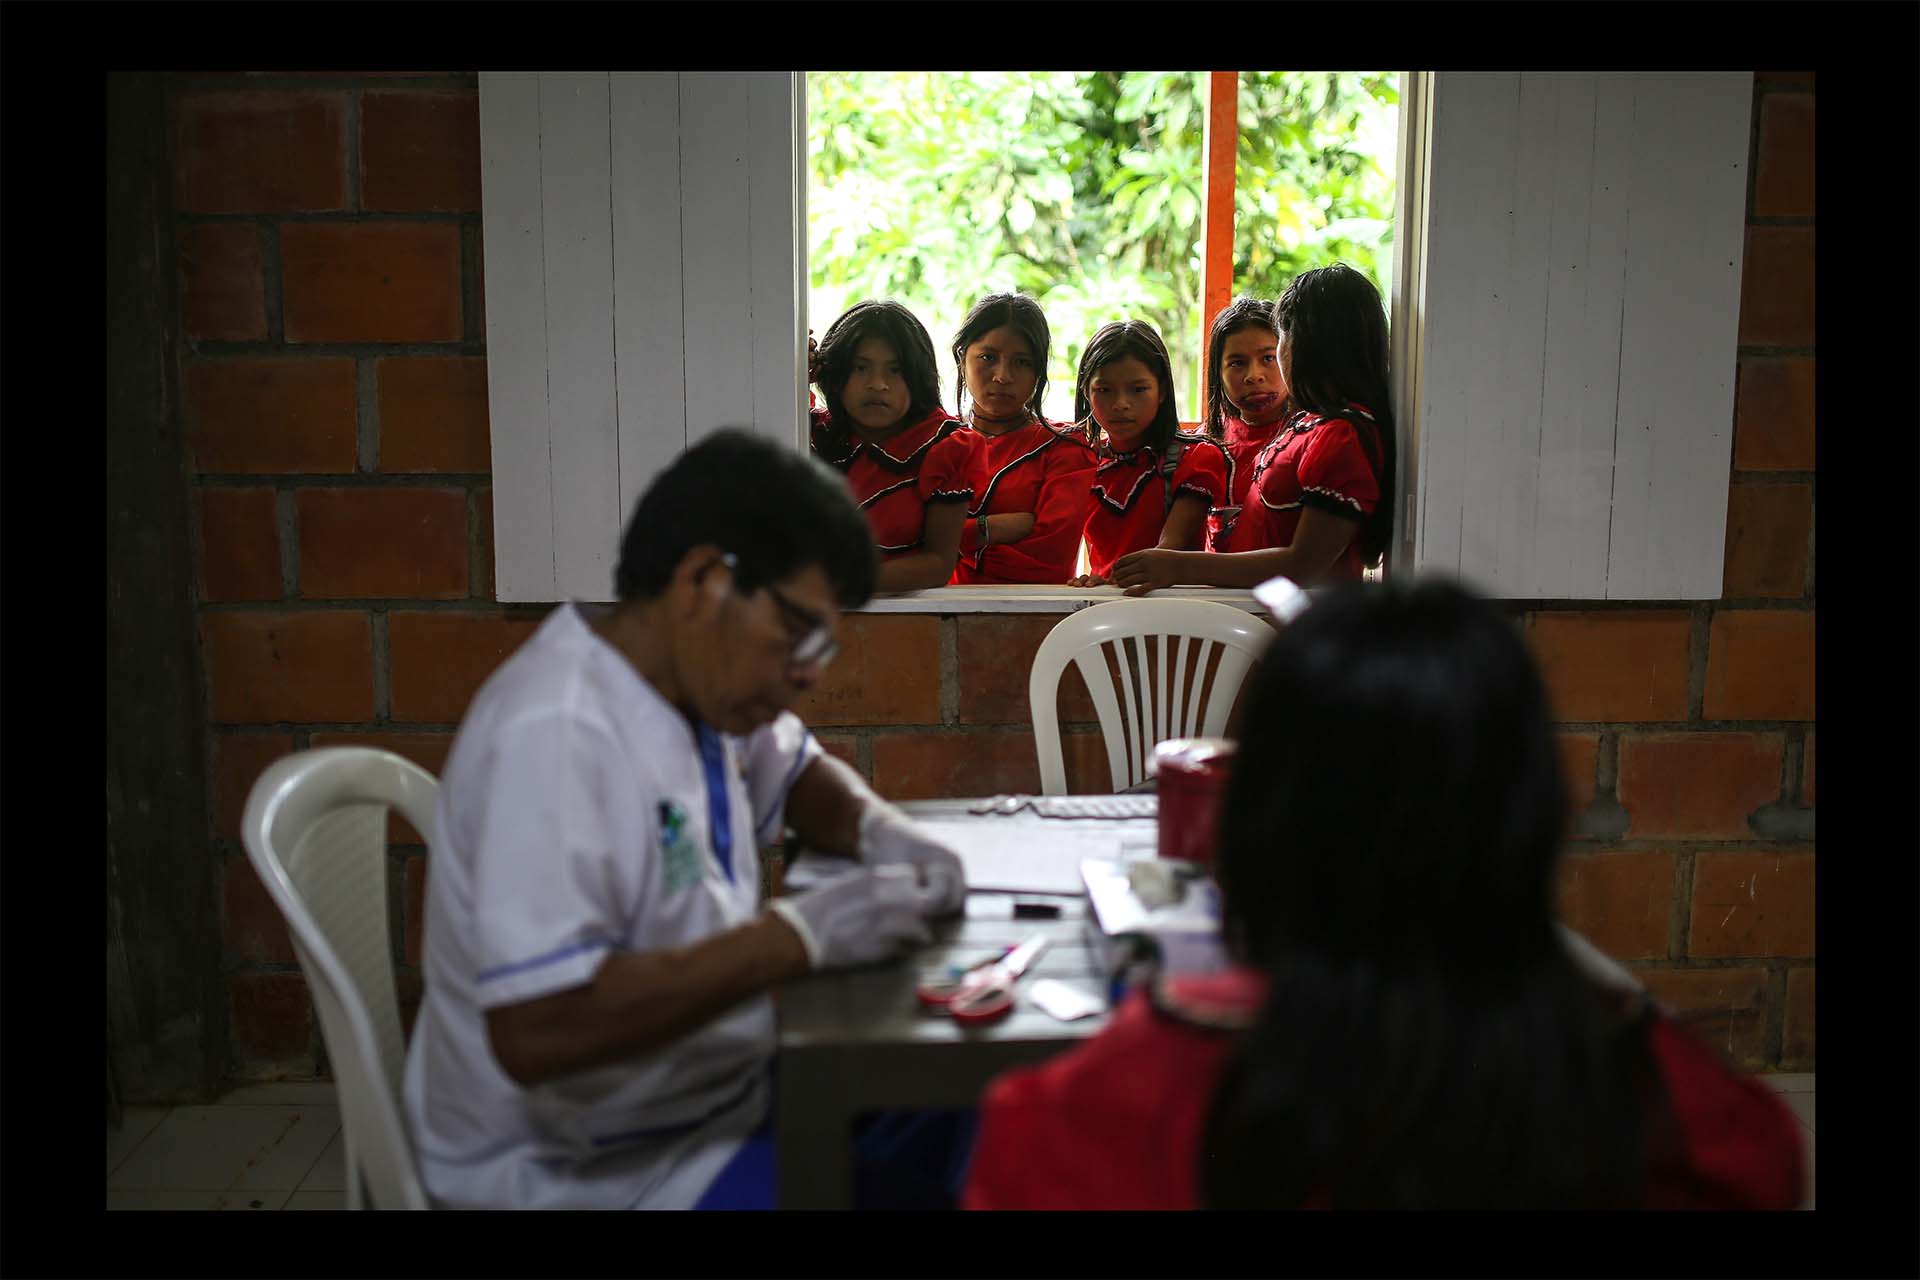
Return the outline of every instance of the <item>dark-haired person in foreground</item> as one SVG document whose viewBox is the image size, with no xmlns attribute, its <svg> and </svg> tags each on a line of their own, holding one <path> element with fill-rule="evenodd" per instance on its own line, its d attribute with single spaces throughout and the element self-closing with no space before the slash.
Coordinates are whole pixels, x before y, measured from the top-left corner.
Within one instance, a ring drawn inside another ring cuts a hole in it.
<svg viewBox="0 0 1920 1280">
<path fill-rule="evenodd" d="M 688 451 L 639 498 L 624 537 L 611 609 L 562 604 L 477 693 L 454 742 L 438 795 L 425 909 L 425 996 L 405 1069 L 405 1109 L 427 1189 L 441 1207 L 674 1208 L 710 1203 L 718 1185 L 732 1204 L 771 1204 L 771 1151 L 763 1128 L 775 1034 L 770 988 L 814 969 L 880 960 L 928 937 L 924 917 L 958 911 L 966 893 L 960 862 L 822 750 L 789 708 L 834 656 L 840 612 L 868 600 L 876 570 L 869 530 L 836 476 L 816 462 L 740 431 L 719 431 Z M 763 909 L 760 846 L 778 839 L 785 824 L 813 849 L 858 858 L 847 873 Z"/>
<path fill-rule="evenodd" d="M 1130 997 L 1096 1038 L 1044 1065 L 1003 1075 L 986 1094 L 965 1203 L 972 1208 L 1794 1208 L 1803 1197 L 1798 1127 L 1776 1095 L 1661 1014 L 1627 974 L 1556 923 L 1552 910 L 1566 802 L 1542 684 L 1509 618 L 1447 582 L 1333 587 L 1276 638 L 1254 677 L 1222 816 L 1219 866 L 1228 945 L 1239 966 L 1221 975 L 1160 982 Z"/>
</svg>

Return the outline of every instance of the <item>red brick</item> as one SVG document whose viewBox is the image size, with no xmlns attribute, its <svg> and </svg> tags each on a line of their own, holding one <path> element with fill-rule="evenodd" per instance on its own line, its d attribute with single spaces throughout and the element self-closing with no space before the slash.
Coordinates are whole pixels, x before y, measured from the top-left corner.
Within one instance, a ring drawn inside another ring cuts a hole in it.
<svg viewBox="0 0 1920 1280">
<path fill-rule="evenodd" d="M 1814 95 L 1807 93 L 1775 93 L 1762 98 L 1759 126 L 1759 140 L 1752 213 L 1758 217 L 1812 217 L 1814 213 Z"/>
<path fill-rule="evenodd" d="M 1599 738 L 1598 734 L 1581 734 L 1561 733 L 1556 735 L 1568 792 L 1568 806 L 1570 815 L 1584 812 L 1592 802 L 1595 795 Z"/>
<path fill-rule="evenodd" d="M 1564 922 L 1613 958 L 1626 962 L 1667 957 L 1669 950 L 1669 922 L 1675 887 L 1674 855 L 1664 852 L 1607 852 L 1563 857 L 1559 875 L 1559 911 Z"/>
<path fill-rule="evenodd" d="M 1104 735 L 1097 731 L 1063 732 L 1061 740 L 1069 794 L 1109 794 L 1114 791 L 1112 771 L 1106 750 Z"/>
<path fill-rule="evenodd" d="M 265 339 L 267 332 L 259 230 L 251 224 L 201 224 L 181 229 L 178 238 L 178 260 L 181 283 L 181 314 L 183 334 L 190 340 L 247 341 Z"/>
<path fill-rule="evenodd" d="M 472 697 L 495 669 L 539 626 L 539 620 L 488 614 L 433 612 L 398 612 L 390 614 L 388 628 L 392 719 L 401 722 L 450 723 L 459 721 Z"/>
<path fill-rule="evenodd" d="M 1735 484 L 1730 490 L 1722 599 L 1797 597 L 1804 595 L 1812 514 L 1812 489 L 1806 484 Z"/>
<path fill-rule="evenodd" d="M 175 184 L 177 208 L 188 213 L 338 210 L 347 206 L 345 94 L 333 93 L 247 91 L 194 93 L 181 98 L 176 119 Z"/>
<path fill-rule="evenodd" d="M 207 601 L 271 600 L 283 597 L 276 491 L 265 487 L 199 489 L 195 495 L 202 549 L 203 599 Z"/>
<path fill-rule="evenodd" d="M 817 734 L 817 738 L 825 752 L 848 765 L 866 777 L 865 771 L 860 769 L 858 757 L 859 749 L 859 740 L 851 736 L 831 734 Z"/>
<path fill-rule="evenodd" d="M 368 746 L 391 752 L 418 765 L 438 777 L 443 773 L 453 736 L 446 733 L 379 733 L 314 733 L 309 739 L 311 748 L 343 746 Z M 389 816 L 388 839 L 391 844 L 419 845 L 427 842 L 420 832 L 394 809 Z"/>
<path fill-rule="evenodd" d="M 379 466 L 385 472 L 490 473 L 491 467 L 486 364 L 484 357 L 395 357 L 375 361 L 380 429 Z"/>
<path fill-rule="evenodd" d="M 310 746 L 316 749 L 324 747 L 357 746 L 373 747 L 399 756 L 415 764 L 438 777 L 443 771 L 453 742 L 453 735 L 445 732 L 369 732 L 365 733 L 319 732 L 310 736 Z"/>
<path fill-rule="evenodd" d="M 314 1021 L 311 997 L 303 976 L 298 973 L 239 973 L 229 979 L 232 1042 L 236 1055 L 244 1062 L 289 1062 L 297 1059 L 311 1064 L 314 1045 Z"/>
<path fill-rule="evenodd" d="M 1804 746 L 1803 775 L 1800 797 L 1803 804 L 1809 807 L 1815 807 L 1815 733 L 1810 730 L 1807 734 Z"/>
<path fill-rule="evenodd" d="M 479 563 L 477 567 L 478 580 L 475 593 L 480 599 L 493 600 L 497 598 L 495 569 L 494 510 L 492 487 L 483 485 L 474 492 L 474 500 L 477 510 Z"/>
<path fill-rule="evenodd" d="M 222 921 L 224 946 L 228 960 L 244 963 L 295 964 L 297 960 L 286 921 L 246 857 L 227 859 L 224 869 L 223 916 Z"/>
<path fill-rule="evenodd" d="M 1752 812 L 1779 799 L 1779 773 L 1785 738 L 1780 733 L 1691 733 L 1623 736 L 1620 743 L 1618 797 L 1629 816 L 1629 837 L 1745 838 L 1751 834 L 1746 820 Z"/>
<path fill-rule="evenodd" d="M 422 965 L 424 916 L 424 900 L 428 860 L 425 855 L 409 857 L 406 861 L 403 874 L 402 916 L 403 928 L 402 953 L 406 964 L 417 967 Z"/>
<path fill-rule="evenodd" d="M 1811 1065 L 1815 1057 L 1815 982 L 1814 969 L 1810 967 L 1790 970 L 1787 979 L 1786 1009 L 1783 1030 L 1782 1065 Z"/>
<path fill-rule="evenodd" d="M 1701 853 L 1696 857 L 1687 950 L 1691 956 L 1711 958 L 1752 957 L 1809 957 L 1815 954 L 1815 865 L 1811 853 L 1750 852 Z"/>
<path fill-rule="evenodd" d="M 993 731 L 975 733 L 883 734 L 874 738 L 875 790 L 891 799 L 919 799 L 1038 792 L 1038 764 L 1030 733 Z"/>
<path fill-rule="evenodd" d="M 469 212 L 481 209 L 479 122 L 477 92 L 368 92 L 361 97 L 362 204 L 368 210 L 424 212 Z"/>
<path fill-rule="evenodd" d="M 968 614 L 957 617 L 959 717 L 963 723 L 1032 723 L 1028 682 L 1034 654 L 1048 633 L 1064 619 L 1061 615 L 1011 614 Z M 1090 721 L 1096 717 L 1084 680 L 1071 664 L 1060 680 L 1059 715 L 1063 722 Z"/>
<path fill-rule="evenodd" d="M 940 721 L 940 619 L 922 615 L 856 614 L 847 616 L 840 629 L 840 654 L 818 683 L 801 700 L 795 711 L 810 725 L 932 724 Z"/>
<path fill-rule="evenodd" d="M 1814 425 L 1815 419 L 1815 360 L 1807 357 L 1768 358 L 1748 357 L 1740 360 L 1733 463 L 1737 470 L 1812 470 L 1815 465 Z"/>
<path fill-rule="evenodd" d="M 1657 1000 L 1696 1035 L 1736 1062 L 1749 1066 L 1759 1064 L 1766 1057 L 1765 1020 L 1767 1005 L 1767 973 L 1756 967 L 1695 970 L 1637 970 L 1637 974 Z"/>
<path fill-rule="evenodd" d="M 1683 612 L 1536 612 L 1529 616 L 1525 635 L 1548 688 L 1555 719 L 1562 721 L 1676 721 L 1686 719 L 1691 619 Z"/>
<path fill-rule="evenodd" d="M 1814 613 L 1807 611 L 1720 611 L 1714 616 L 1710 630 L 1703 713 L 1708 720 L 1768 719 L 1813 720 L 1815 713 L 1815 678 Z"/>
<path fill-rule="evenodd" d="M 360 222 L 352 223 L 291 223 L 280 229 L 285 337 L 289 343 L 334 342 L 441 342 L 461 339 L 460 228 L 453 224 L 405 222 Z"/>
<path fill-rule="evenodd" d="M 202 615 L 201 624 L 212 720 L 219 723 L 330 722 L 371 720 L 374 708 L 370 618 L 364 612 L 316 611 L 292 613 L 216 613 Z"/>
<path fill-rule="evenodd" d="M 297 493 L 300 594 L 308 598 L 398 597 L 416 599 L 460 599 L 468 595 L 467 494 L 457 489 L 361 488 L 302 489 Z"/>
<path fill-rule="evenodd" d="M 1751 227 L 1747 228 L 1738 341 L 1742 345 L 1811 346 L 1815 343 L 1814 305 L 1814 232 L 1806 227 Z"/>
<path fill-rule="evenodd" d="M 216 837 L 237 842 L 241 839 L 240 825 L 247 799 L 254 784 L 270 764 L 296 750 L 294 737 L 286 733 L 215 732 L 212 739 L 212 767 L 211 786 L 214 832 Z"/>
<path fill-rule="evenodd" d="M 349 473 L 355 469 L 357 421 L 354 361 L 347 359 L 260 358 L 243 357 L 192 362 L 184 372 L 184 405 L 190 451 L 197 472 L 226 474 Z"/>
</svg>

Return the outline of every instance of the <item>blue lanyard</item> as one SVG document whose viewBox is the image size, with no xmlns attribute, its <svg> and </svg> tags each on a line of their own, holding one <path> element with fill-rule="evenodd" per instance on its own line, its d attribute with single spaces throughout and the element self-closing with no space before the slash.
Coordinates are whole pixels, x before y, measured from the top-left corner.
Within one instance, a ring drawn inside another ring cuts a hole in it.
<svg viewBox="0 0 1920 1280">
<path fill-rule="evenodd" d="M 718 733 L 704 723 L 697 726 L 697 737 L 704 770 L 709 804 L 710 838 L 717 861 L 731 884 L 735 878 L 731 857 L 732 844 L 730 799 L 726 782 L 724 746 Z"/>
</svg>

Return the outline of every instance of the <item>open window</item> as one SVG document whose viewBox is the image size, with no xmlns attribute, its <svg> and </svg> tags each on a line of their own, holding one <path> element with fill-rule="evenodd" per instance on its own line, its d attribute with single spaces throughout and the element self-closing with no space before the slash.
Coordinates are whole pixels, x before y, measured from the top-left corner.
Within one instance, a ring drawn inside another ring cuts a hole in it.
<svg viewBox="0 0 1920 1280">
<path fill-rule="evenodd" d="M 1395 566 L 1447 569 L 1500 598 L 1707 599 L 1720 594 L 1752 80 L 1747 73 L 1413 73 L 1398 76 L 1391 218 L 1373 265 L 1390 305 L 1400 463 Z M 605 599 L 622 517 L 650 478 L 701 433 L 725 422 L 749 422 L 804 449 L 805 331 L 809 314 L 807 80 L 800 73 L 482 73 L 483 228 L 498 587 L 501 600 Z M 1197 175 L 1148 148 L 1107 200 L 1133 190 L 1125 217 L 1179 214 L 1199 183 L 1198 238 L 1174 262 L 1199 280 L 1199 303 L 1170 285 L 1166 338 L 1197 382 L 1202 323 L 1243 283 L 1208 262 L 1237 263 L 1241 233 L 1252 271 L 1267 187 L 1236 177 L 1227 206 L 1255 207 L 1223 241 L 1219 201 L 1227 155 L 1247 149 L 1246 72 L 1142 80 L 1127 112 L 1160 98 L 1168 132 L 1200 130 L 1204 159 Z M 981 212 L 1002 233 L 1030 236 L 1062 189 L 1058 177 Z M 1055 382 L 1069 394 L 1080 329 L 1059 312 Z M 1369 217 L 1325 219 L 1312 234 L 1360 243 Z M 966 300 L 1000 281 L 988 278 L 944 282 L 940 297 Z M 890 290 L 872 278 L 842 283 L 842 300 Z M 1262 143 L 1297 126 L 1263 116 L 1254 123 Z M 935 168 L 955 161 L 932 147 L 920 159 Z M 953 611 L 936 591 L 915 608 Z M 1080 302 L 1086 315 L 1133 302 Z M 1178 391 L 1189 421 L 1198 389 Z M 922 315 L 939 338 L 942 312 Z"/>
</svg>

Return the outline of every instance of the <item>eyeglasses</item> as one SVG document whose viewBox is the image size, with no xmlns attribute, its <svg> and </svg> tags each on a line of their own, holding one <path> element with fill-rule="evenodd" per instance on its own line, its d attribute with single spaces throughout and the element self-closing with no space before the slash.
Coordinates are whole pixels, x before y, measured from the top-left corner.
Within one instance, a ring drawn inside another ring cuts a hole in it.
<svg viewBox="0 0 1920 1280">
<path fill-rule="evenodd" d="M 761 589 L 766 591 L 784 616 L 789 633 L 799 632 L 798 638 L 790 639 L 788 661 L 796 667 L 824 667 L 838 655 L 839 647 L 831 626 L 817 615 L 793 601 L 770 583 L 763 583 Z M 738 574 L 738 558 L 730 552 L 720 557 L 731 573 Z"/>
</svg>

